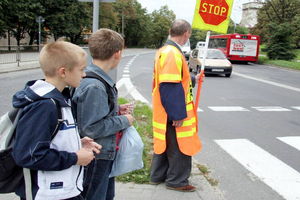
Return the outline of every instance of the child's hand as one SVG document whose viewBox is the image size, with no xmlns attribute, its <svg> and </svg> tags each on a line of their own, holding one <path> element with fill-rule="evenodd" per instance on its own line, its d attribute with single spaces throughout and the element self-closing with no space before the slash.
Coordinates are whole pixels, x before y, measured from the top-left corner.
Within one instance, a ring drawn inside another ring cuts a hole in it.
<svg viewBox="0 0 300 200">
<path fill-rule="evenodd" d="M 81 139 L 82 147 L 88 150 L 98 154 L 100 153 L 100 148 L 101 150 L 102 146 L 95 142 L 94 141 L 94 140 L 88 137 L 85 137 Z"/>
<path fill-rule="evenodd" d="M 95 157 L 93 151 L 88 150 L 84 148 L 81 148 L 80 150 L 76 152 L 77 156 L 77 162 L 76 164 L 78 165 L 85 166 L 89 164 Z"/>
<path fill-rule="evenodd" d="M 132 114 L 134 109 L 134 102 L 130 102 L 132 103 L 123 104 L 119 106 L 120 110 L 119 111 L 121 115 Z"/>
<path fill-rule="evenodd" d="M 129 114 L 125 114 L 124 116 L 126 116 L 128 120 L 130 125 L 132 125 L 134 120 L 134 117 L 133 116 Z"/>
</svg>

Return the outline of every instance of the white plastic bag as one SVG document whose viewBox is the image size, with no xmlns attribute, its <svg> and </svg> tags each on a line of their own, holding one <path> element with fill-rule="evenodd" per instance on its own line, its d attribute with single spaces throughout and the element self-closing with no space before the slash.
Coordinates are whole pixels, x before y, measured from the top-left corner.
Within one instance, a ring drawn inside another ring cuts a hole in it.
<svg viewBox="0 0 300 200">
<path fill-rule="evenodd" d="M 117 176 L 136 170 L 143 168 L 143 162 L 142 158 L 144 145 L 141 138 L 136 130 L 133 126 L 131 126 L 123 131 L 123 135 L 120 141 L 119 146 L 116 157 L 113 163 L 112 169 L 109 177 L 113 177 Z"/>
</svg>

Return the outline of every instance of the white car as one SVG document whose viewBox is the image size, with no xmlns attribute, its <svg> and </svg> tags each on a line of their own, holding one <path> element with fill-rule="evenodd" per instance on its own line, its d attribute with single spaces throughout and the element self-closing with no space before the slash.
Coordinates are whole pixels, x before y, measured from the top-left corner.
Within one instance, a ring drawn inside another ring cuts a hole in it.
<svg viewBox="0 0 300 200">
<path fill-rule="evenodd" d="M 229 61 L 221 50 L 217 49 L 207 49 L 207 55 L 205 61 L 204 72 L 206 75 L 209 74 L 223 74 L 227 77 L 230 77 L 232 72 L 232 65 L 230 61 Z M 201 68 L 201 64 L 203 61 L 204 53 L 204 49 L 194 49 L 191 53 L 190 55 L 189 64 L 190 71 L 197 73 Z"/>
<path fill-rule="evenodd" d="M 198 43 L 197 41 L 196 47 L 197 49 L 202 48 L 206 47 L 205 46 L 205 42 L 203 41 L 199 41 Z"/>
<path fill-rule="evenodd" d="M 190 41 L 188 40 L 182 47 L 181 45 L 181 49 L 187 61 L 189 60 L 191 50 L 190 45 Z"/>
</svg>

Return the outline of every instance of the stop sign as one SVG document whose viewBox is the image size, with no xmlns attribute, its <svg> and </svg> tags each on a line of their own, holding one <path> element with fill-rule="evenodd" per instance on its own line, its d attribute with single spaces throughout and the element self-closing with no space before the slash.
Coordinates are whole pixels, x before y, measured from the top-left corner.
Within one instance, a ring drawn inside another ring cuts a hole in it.
<svg viewBox="0 0 300 200">
<path fill-rule="evenodd" d="M 201 17 L 206 24 L 214 25 L 218 25 L 227 19 L 228 14 L 229 10 L 229 7 L 226 1 L 227 0 L 201 0 L 199 9 L 199 13 Z"/>
</svg>

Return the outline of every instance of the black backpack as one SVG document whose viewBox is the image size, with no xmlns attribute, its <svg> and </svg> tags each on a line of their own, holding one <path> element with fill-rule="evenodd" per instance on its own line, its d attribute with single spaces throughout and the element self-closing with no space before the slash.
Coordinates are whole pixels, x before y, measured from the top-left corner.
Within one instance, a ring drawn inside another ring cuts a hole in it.
<svg viewBox="0 0 300 200">
<path fill-rule="evenodd" d="M 14 144 L 14 140 L 16 132 L 16 127 L 23 110 L 23 108 L 15 108 L 10 111 L 2 116 L 1 115 L 0 122 L 0 193 L 9 193 L 14 192 L 20 182 L 24 177 L 23 168 L 17 165 L 16 164 L 12 156 L 12 153 Z M 59 130 L 62 123 L 63 122 L 62 117 L 61 109 L 57 101 L 53 99 L 51 99 L 56 106 L 58 115 L 58 122 L 56 127 L 52 134 L 51 141 L 56 135 Z M 25 184 L 27 188 L 27 183 L 25 180 Z M 31 179 L 30 182 L 31 185 Z"/>
<path fill-rule="evenodd" d="M 111 86 L 100 76 L 95 73 L 90 71 L 86 71 L 86 76 L 82 78 L 92 78 L 96 79 L 100 81 L 104 84 L 108 97 L 108 103 L 110 112 L 113 111 L 114 107 L 114 97 L 113 93 L 111 89 Z M 73 115 L 76 120 L 77 117 L 77 107 L 76 102 L 75 104 L 73 100 L 72 103 L 72 107 Z M 75 88 L 71 88 L 70 90 L 70 94 L 71 98 L 72 98 L 75 92 Z M 116 88 L 114 86 L 112 89 L 116 90 Z"/>
</svg>

